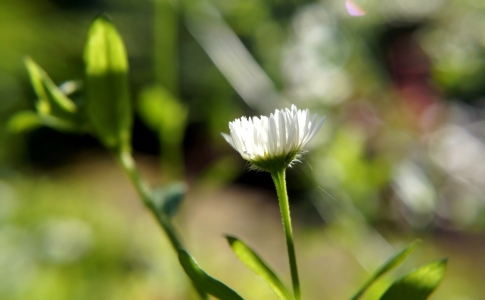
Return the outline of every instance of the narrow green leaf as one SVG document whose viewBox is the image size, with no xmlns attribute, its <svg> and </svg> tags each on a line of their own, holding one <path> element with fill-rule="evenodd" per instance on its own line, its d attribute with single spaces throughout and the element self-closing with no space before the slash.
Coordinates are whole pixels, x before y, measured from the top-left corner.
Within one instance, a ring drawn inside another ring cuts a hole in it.
<svg viewBox="0 0 485 300">
<path fill-rule="evenodd" d="M 171 217 L 175 216 L 178 211 L 180 205 L 185 196 L 187 189 L 186 183 L 181 182 L 175 182 L 163 187 L 155 189 L 153 192 L 153 201 L 158 211 L 163 213 Z"/>
<path fill-rule="evenodd" d="M 180 248 L 178 252 L 180 262 L 187 275 L 189 276 L 196 287 L 198 291 L 202 291 L 215 297 L 222 300 L 240 300 L 244 299 L 234 291 L 221 282 L 204 272 L 199 266 L 193 257 L 184 250 Z"/>
<path fill-rule="evenodd" d="M 43 113 L 48 114 L 50 111 L 50 107 L 44 87 L 42 82 L 42 78 L 45 72 L 29 57 L 27 56 L 24 60 L 32 85 L 37 96 L 39 101 L 37 104 L 37 106 L 39 113 Z"/>
<path fill-rule="evenodd" d="M 97 135 L 105 146 L 113 150 L 126 151 L 130 148 L 132 117 L 132 111 L 128 89 L 128 61 L 123 41 L 112 23 L 106 17 L 100 16 L 90 26 L 84 51 L 84 59 L 86 67 L 86 111 L 89 119 Z"/>
<path fill-rule="evenodd" d="M 68 120 L 51 115 L 47 115 L 39 114 L 39 117 L 43 125 L 49 127 L 53 128 L 60 131 L 73 132 L 87 131 L 87 127 L 83 127 L 78 124 L 75 123 L 70 120 Z"/>
<path fill-rule="evenodd" d="M 232 249 L 238 258 L 248 267 L 266 281 L 271 288 L 279 298 L 284 300 L 293 299 L 292 295 L 283 283 L 278 277 L 257 254 L 249 247 L 243 242 L 237 238 L 230 236 L 226 236 L 227 239 Z"/>
<path fill-rule="evenodd" d="M 35 112 L 31 111 L 21 111 L 12 116 L 9 121 L 7 126 L 8 130 L 14 133 L 20 133 L 32 130 L 37 128 L 43 125 L 41 120 Z"/>
<path fill-rule="evenodd" d="M 26 57 L 24 61 L 30 77 L 32 85 L 39 99 L 38 108 L 39 113 L 52 115 L 56 117 L 72 121 L 76 120 L 76 114 L 77 108 L 73 101 L 66 96 L 54 83 L 44 70 L 32 59 L 30 57 Z"/>
<path fill-rule="evenodd" d="M 54 109 L 58 108 L 62 111 L 67 112 L 73 114 L 77 111 L 77 108 L 73 101 L 68 98 L 54 83 L 48 76 L 43 78 L 42 83 L 46 91 L 47 97 L 48 95 L 49 102 L 53 104 L 52 107 Z"/>
<path fill-rule="evenodd" d="M 444 259 L 432 262 L 414 271 L 393 283 L 380 299 L 383 300 L 424 300 L 428 298 L 430 294 L 434 291 L 441 281 L 444 275 L 446 269 L 447 259 Z"/>
<path fill-rule="evenodd" d="M 388 260 L 383 266 L 374 273 L 371 277 L 351 299 L 351 300 L 355 300 L 359 299 L 372 284 L 378 279 L 386 273 L 400 265 L 407 257 L 413 253 L 417 245 L 418 241 L 414 241 L 414 242 L 396 255 Z"/>
</svg>

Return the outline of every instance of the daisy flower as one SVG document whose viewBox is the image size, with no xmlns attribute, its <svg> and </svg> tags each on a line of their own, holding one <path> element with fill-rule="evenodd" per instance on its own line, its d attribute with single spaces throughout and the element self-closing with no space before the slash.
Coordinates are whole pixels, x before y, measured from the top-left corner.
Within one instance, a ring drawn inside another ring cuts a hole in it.
<svg viewBox="0 0 485 300">
<path fill-rule="evenodd" d="M 325 117 L 319 118 L 316 113 L 312 118 L 308 109 L 304 110 L 297 109 L 296 105 L 292 105 L 291 109 L 277 110 L 268 117 L 265 116 L 248 118 L 244 117 L 235 120 L 229 123 L 230 135 L 222 133 L 222 135 L 225 139 L 233 148 L 239 152 L 242 157 L 250 163 L 252 169 L 262 170 L 270 172 L 276 172 L 285 169 L 293 163 L 298 160 L 303 152 L 303 147 L 314 137 L 321 127 L 324 121 Z"/>
</svg>

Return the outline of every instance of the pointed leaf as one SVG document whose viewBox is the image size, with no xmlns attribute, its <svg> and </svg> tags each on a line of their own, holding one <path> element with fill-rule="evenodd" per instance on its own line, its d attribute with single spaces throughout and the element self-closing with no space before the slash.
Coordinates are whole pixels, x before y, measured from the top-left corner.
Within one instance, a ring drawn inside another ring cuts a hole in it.
<svg viewBox="0 0 485 300">
<path fill-rule="evenodd" d="M 271 288 L 279 298 L 284 300 L 293 299 L 292 295 L 283 283 L 278 277 L 257 254 L 249 247 L 243 242 L 237 238 L 230 236 L 226 236 L 227 239 L 232 249 L 238 258 L 248 267 L 266 281 Z"/>
<path fill-rule="evenodd" d="M 414 242 L 396 255 L 390 259 L 375 272 L 372 276 L 350 300 L 356 300 L 360 298 L 365 292 L 376 280 L 389 271 L 395 268 L 401 264 L 407 257 L 413 253 L 417 245 L 418 241 L 414 241 Z"/>
<path fill-rule="evenodd" d="M 73 114 L 77 111 L 77 108 L 73 101 L 68 98 L 54 83 L 50 78 L 46 76 L 42 81 L 44 87 L 50 103 L 53 103 L 52 108 L 55 109 L 59 108 L 61 111 Z"/>
<path fill-rule="evenodd" d="M 219 299 L 224 300 L 240 300 L 244 299 L 234 291 L 221 282 L 214 278 L 210 276 L 201 269 L 193 257 L 184 250 L 180 248 L 178 252 L 179 256 L 179 260 L 182 266 L 186 273 L 191 279 L 198 291 L 202 291 L 206 293 L 214 296 Z"/>
<path fill-rule="evenodd" d="M 178 211 L 180 205 L 185 196 L 187 188 L 186 184 L 181 182 L 176 182 L 160 188 L 155 189 L 153 192 L 153 201 L 158 211 L 163 213 L 171 217 L 175 216 Z"/>
<path fill-rule="evenodd" d="M 32 85 L 39 99 L 38 107 L 39 113 L 48 114 L 68 120 L 74 120 L 76 117 L 75 113 L 77 108 L 73 101 L 66 96 L 54 83 L 44 70 L 32 59 L 30 57 L 26 57 L 24 61 L 30 76 Z"/>
<path fill-rule="evenodd" d="M 425 300 L 432 293 L 442 280 L 446 269 L 447 259 L 434 261 L 414 271 L 393 283 L 380 299 L 383 300 L 407 300 L 411 299 L 416 300 Z"/>
<path fill-rule="evenodd" d="M 128 61 L 123 41 L 112 23 L 106 17 L 102 16 L 94 20 L 90 27 L 84 51 L 84 59 L 86 67 L 86 111 L 89 119 L 98 137 L 108 149 L 121 151 L 127 151 L 130 147 L 132 119 L 132 111 L 128 89 Z"/>
</svg>

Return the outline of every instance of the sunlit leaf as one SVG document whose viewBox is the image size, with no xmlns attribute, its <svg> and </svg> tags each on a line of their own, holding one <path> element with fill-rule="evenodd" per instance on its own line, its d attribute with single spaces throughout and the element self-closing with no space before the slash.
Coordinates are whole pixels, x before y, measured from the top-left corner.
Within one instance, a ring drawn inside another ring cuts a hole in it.
<svg viewBox="0 0 485 300">
<path fill-rule="evenodd" d="M 289 299 L 293 299 L 292 295 L 283 283 L 278 277 L 257 254 L 249 247 L 245 243 L 238 239 L 234 237 L 230 236 L 226 236 L 227 239 L 232 249 L 238 258 L 248 267 L 257 274 L 264 279 L 279 298 L 285 300 Z"/>
<path fill-rule="evenodd" d="M 181 182 L 176 182 L 160 188 L 155 189 L 153 192 L 153 199 L 155 206 L 157 210 L 171 217 L 173 217 L 178 211 L 180 205 L 182 201 L 185 196 L 187 189 L 186 184 Z"/>
<path fill-rule="evenodd" d="M 35 112 L 31 111 L 22 111 L 17 113 L 12 117 L 10 119 L 8 123 L 8 129 L 13 133 L 19 133 L 29 131 L 37 128 L 43 125 L 41 120 Z"/>
<path fill-rule="evenodd" d="M 89 30 L 84 52 L 84 58 L 86 70 L 86 109 L 88 117 L 97 135 L 107 148 L 124 151 L 130 148 L 132 117 L 132 112 L 128 89 L 128 61 L 123 41 L 114 26 L 105 16 L 100 16 L 92 23 Z"/>
<path fill-rule="evenodd" d="M 380 299 L 383 300 L 425 300 L 432 293 L 442 280 L 446 269 L 447 260 L 443 259 L 428 264 L 414 271 L 393 283 Z"/>
<path fill-rule="evenodd" d="M 32 84 L 40 103 L 38 103 L 39 113 L 47 114 L 68 120 L 75 121 L 77 108 L 73 101 L 66 96 L 54 83 L 43 69 L 34 61 L 30 57 L 26 57 L 24 61 L 28 71 Z"/>
<path fill-rule="evenodd" d="M 414 241 L 413 243 L 393 257 L 381 266 L 361 288 L 351 299 L 354 300 L 359 299 L 365 292 L 376 280 L 389 271 L 395 268 L 401 264 L 408 256 L 412 254 L 415 249 L 417 245 L 418 241 Z"/>
<path fill-rule="evenodd" d="M 185 250 L 179 249 L 178 253 L 180 262 L 183 268 L 192 281 L 196 287 L 198 291 L 202 291 L 215 297 L 222 300 L 239 300 L 244 299 L 234 291 L 218 280 L 212 277 L 202 270 L 197 263 L 194 258 L 189 255 Z"/>
<path fill-rule="evenodd" d="M 31 82 L 31 83 L 38 98 L 37 108 L 40 113 L 48 114 L 50 111 L 50 107 L 44 87 L 42 81 L 43 74 L 45 73 L 30 57 L 26 57 L 24 60 Z"/>
</svg>

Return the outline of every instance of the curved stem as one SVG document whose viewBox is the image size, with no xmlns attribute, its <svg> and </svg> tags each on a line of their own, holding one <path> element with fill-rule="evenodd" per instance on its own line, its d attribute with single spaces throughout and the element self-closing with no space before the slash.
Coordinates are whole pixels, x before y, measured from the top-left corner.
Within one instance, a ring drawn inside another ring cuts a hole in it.
<svg viewBox="0 0 485 300">
<path fill-rule="evenodd" d="M 139 195 L 142 199 L 145 205 L 155 217 L 170 240 L 172 246 L 177 253 L 180 249 L 184 249 L 180 240 L 171 222 L 170 218 L 156 209 L 152 197 L 152 191 L 145 181 L 143 180 L 136 167 L 135 162 L 130 152 L 123 151 L 115 155 L 118 162 L 135 187 Z M 201 298 L 202 299 L 208 299 L 208 296 L 194 285 L 194 287 Z"/>
<path fill-rule="evenodd" d="M 150 188 L 146 183 L 141 177 L 137 169 L 133 158 L 129 152 L 121 152 L 116 156 L 120 165 L 127 175 L 135 187 L 139 195 L 142 199 L 146 207 L 150 210 L 157 220 L 167 235 L 175 251 L 178 251 L 178 249 L 183 249 L 182 243 L 180 241 L 168 217 L 157 211 L 157 210 L 153 203 L 152 196 L 152 192 Z"/>
<path fill-rule="evenodd" d="M 300 289 L 297 266 L 295 251 L 294 246 L 289 205 L 286 186 L 285 174 L 285 170 L 276 172 L 272 172 L 271 175 L 275 185 L 279 201 L 280 209 L 282 217 L 286 240 L 290 266 L 292 281 L 293 289 L 296 300 L 300 300 Z"/>
</svg>

